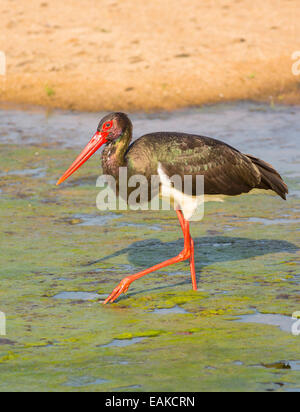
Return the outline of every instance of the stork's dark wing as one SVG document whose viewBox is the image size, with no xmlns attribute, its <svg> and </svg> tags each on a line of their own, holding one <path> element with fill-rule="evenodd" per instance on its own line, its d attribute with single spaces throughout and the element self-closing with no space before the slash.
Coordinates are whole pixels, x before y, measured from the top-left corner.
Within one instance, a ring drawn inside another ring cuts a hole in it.
<svg viewBox="0 0 300 412">
<path fill-rule="evenodd" d="M 136 141 L 129 149 L 129 155 L 131 163 L 135 165 L 135 169 L 153 174 L 157 174 L 157 164 L 160 163 L 166 174 L 170 177 L 174 175 L 190 175 L 195 176 L 200 175 L 204 175 L 204 184 L 205 194 L 212 194 L 235 195 L 248 192 L 252 189 L 260 184 L 261 178 L 260 172 L 256 166 L 248 157 L 232 147 L 218 140 L 206 137 L 186 134 L 168 132 L 166 133 L 155 133 L 144 136 Z"/>
</svg>

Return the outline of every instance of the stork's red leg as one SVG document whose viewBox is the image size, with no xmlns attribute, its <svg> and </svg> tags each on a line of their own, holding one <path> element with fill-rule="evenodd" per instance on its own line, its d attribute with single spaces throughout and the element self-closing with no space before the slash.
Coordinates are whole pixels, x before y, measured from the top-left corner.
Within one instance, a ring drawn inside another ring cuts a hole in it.
<svg viewBox="0 0 300 412">
<path fill-rule="evenodd" d="M 126 292 L 133 281 L 139 278 L 152 272 L 160 269 L 169 265 L 180 262 L 187 259 L 190 259 L 190 265 L 192 278 L 193 288 L 195 290 L 197 289 L 196 282 L 194 262 L 194 243 L 190 235 L 189 228 L 189 222 L 184 219 L 182 212 L 180 210 L 176 211 L 184 236 L 184 248 L 181 253 L 177 256 L 173 258 L 167 260 L 135 274 L 124 278 L 120 283 L 113 291 L 103 303 L 114 302 L 121 294 Z"/>
<path fill-rule="evenodd" d="M 190 267 L 192 282 L 193 290 L 197 290 L 196 274 L 195 272 L 194 255 L 194 242 L 192 238 L 190 239 L 191 245 L 191 250 L 190 263 Z"/>
<path fill-rule="evenodd" d="M 193 290 L 197 290 L 196 276 L 195 272 L 194 255 L 194 242 L 191 236 L 190 235 L 190 231 L 188 226 L 188 231 L 190 238 L 190 246 L 191 250 L 190 261 L 190 266 L 191 276 L 192 280 Z M 181 210 L 176 210 L 177 215 L 179 219 L 180 224 L 183 231 L 184 233 L 184 225 L 186 221 L 189 226 L 189 223 L 189 222 L 185 220 Z"/>
</svg>

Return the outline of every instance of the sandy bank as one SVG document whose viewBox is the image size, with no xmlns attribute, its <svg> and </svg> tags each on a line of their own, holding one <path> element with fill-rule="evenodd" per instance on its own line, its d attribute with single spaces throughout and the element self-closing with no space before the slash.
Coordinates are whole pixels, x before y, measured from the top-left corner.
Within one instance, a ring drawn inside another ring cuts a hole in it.
<svg viewBox="0 0 300 412">
<path fill-rule="evenodd" d="M 170 109 L 219 101 L 239 99 L 254 99 L 296 103 L 300 103 L 300 77 L 292 74 L 292 53 L 300 49 L 300 11 L 299 0 L 266 0 L 262 1 L 224 0 L 175 0 L 171 1 L 105 0 L 60 1 L 56 0 L 3 0 L 0 5 L 0 49 L 7 54 L 7 76 L 0 76 L 0 101 L 41 105 L 80 110 L 141 110 Z"/>
</svg>

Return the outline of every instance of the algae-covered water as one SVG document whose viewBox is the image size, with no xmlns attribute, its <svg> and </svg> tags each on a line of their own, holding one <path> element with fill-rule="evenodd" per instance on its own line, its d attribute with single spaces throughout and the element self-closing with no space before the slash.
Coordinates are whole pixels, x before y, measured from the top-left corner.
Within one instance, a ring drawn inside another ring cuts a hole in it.
<svg viewBox="0 0 300 412">
<path fill-rule="evenodd" d="M 105 306 L 101 303 L 123 277 L 178 254 L 184 244 L 175 213 L 144 211 L 100 212 L 96 209 L 95 200 L 99 190 L 94 184 L 101 171 L 97 155 L 62 186 L 56 188 L 55 183 L 94 132 L 101 115 L 84 113 L 4 110 L 0 111 L 0 207 L 1 221 L 0 311 L 6 314 L 6 335 L 0 336 L 0 390 L 101 391 L 291 391 L 300 389 L 300 335 L 291 333 L 300 330 L 291 314 L 300 310 L 299 286 L 300 282 L 300 107 L 273 107 L 251 103 L 238 103 L 170 113 L 133 115 L 134 136 L 160 130 L 194 132 L 222 139 L 246 153 L 251 153 L 273 164 L 282 173 L 291 191 L 286 203 L 276 196 L 261 194 L 233 198 L 224 203 L 206 204 L 204 221 L 192 223 L 191 231 L 195 241 L 195 257 L 199 291 L 192 292 L 188 262 L 184 262 L 146 276 L 133 283 L 127 293 L 114 304 Z"/>
</svg>

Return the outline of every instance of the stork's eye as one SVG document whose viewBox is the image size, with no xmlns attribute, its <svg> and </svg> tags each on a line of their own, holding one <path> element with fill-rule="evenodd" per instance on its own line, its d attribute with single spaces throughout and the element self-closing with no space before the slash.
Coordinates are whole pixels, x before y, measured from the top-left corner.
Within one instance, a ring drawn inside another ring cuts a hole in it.
<svg viewBox="0 0 300 412">
<path fill-rule="evenodd" d="M 104 124 L 102 128 L 105 130 L 107 130 L 111 128 L 113 124 L 113 122 L 111 121 L 109 121 L 105 123 Z"/>
</svg>

